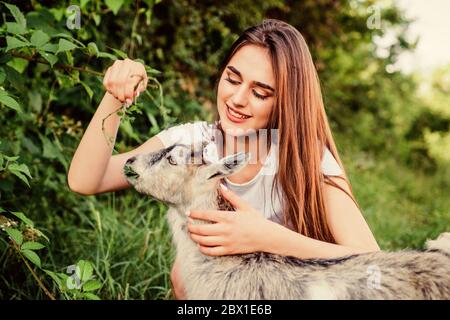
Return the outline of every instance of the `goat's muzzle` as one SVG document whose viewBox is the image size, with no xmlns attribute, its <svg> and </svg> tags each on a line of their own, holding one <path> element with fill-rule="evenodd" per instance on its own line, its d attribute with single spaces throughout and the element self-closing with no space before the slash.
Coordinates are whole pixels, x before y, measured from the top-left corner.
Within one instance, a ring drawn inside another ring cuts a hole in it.
<svg viewBox="0 0 450 320">
<path fill-rule="evenodd" d="M 134 171 L 132 167 L 132 164 L 135 162 L 136 158 L 137 157 L 132 157 L 126 161 L 124 168 L 124 173 L 127 178 L 132 178 L 137 179 L 139 176 L 139 174 Z"/>
</svg>

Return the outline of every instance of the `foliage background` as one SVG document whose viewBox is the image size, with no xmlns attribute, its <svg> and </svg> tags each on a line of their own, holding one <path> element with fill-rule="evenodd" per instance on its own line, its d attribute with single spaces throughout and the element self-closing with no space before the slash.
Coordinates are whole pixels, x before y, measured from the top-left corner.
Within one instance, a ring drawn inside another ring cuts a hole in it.
<svg viewBox="0 0 450 320">
<path fill-rule="evenodd" d="M 426 90 L 419 90 L 420 77 L 396 72 L 392 67 L 401 52 L 415 48 L 405 36 L 409 23 L 392 1 L 321 0 L 287 1 L 274 0 L 257 2 L 245 0 L 216 1 L 172 0 L 108 0 L 54 1 L 35 0 L 13 2 L 23 16 L 1 3 L 0 56 L 0 213 L 7 216 L 10 211 L 23 212 L 34 221 L 36 227 L 49 237 L 50 242 L 39 253 L 42 264 L 47 270 L 64 273 L 67 267 L 82 259 L 90 260 L 101 286 L 96 292 L 101 299 L 170 299 L 169 271 L 173 257 L 163 205 L 129 190 L 87 197 L 70 192 L 66 181 L 69 164 L 80 139 L 104 93 L 101 82 L 103 73 L 115 58 L 127 57 L 144 61 L 155 80 L 145 96 L 140 99 L 135 120 L 122 122 L 116 145 L 117 152 L 125 152 L 135 147 L 171 123 L 214 118 L 215 100 L 213 88 L 218 66 L 227 49 L 244 29 L 268 17 L 282 19 L 297 27 L 305 37 L 313 55 L 322 83 L 327 111 L 337 144 L 363 212 L 382 249 L 391 250 L 407 247 L 420 248 L 426 239 L 436 236 L 450 227 L 449 196 L 450 112 L 449 108 L 450 66 L 436 71 Z M 12 242 L 4 231 L 0 240 L 0 299 L 47 299 L 31 273 L 11 248 Z M 37 266 L 33 268 L 45 285 L 60 299 L 70 298 L 52 278 Z M 71 13 L 65 10 L 74 3 L 81 9 L 81 28 L 70 30 L 65 24 Z M 394 42 L 381 56 L 375 44 L 389 29 L 397 34 Z M 374 29 L 367 26 L 375 6 L 380 9 L 381 25 Z M 158 81 L 164 93 L 161 99 Z"/>
</svg>

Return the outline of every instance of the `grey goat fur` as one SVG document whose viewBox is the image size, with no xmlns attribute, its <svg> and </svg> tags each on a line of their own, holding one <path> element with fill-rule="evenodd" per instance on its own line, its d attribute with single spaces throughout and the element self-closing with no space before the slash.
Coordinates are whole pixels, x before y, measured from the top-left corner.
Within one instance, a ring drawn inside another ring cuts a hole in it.
<svg viewBox="0 0 450 320">
<path fill-rule="evenodd" d="M 221 179 L 238 171 L 248 162 L 248 154 L 240 153 L 223 158 L 216 163 L 207 164 L 192 160 L 197 159 L 201 152 L 197 152 L 194 147 L 178 144 L 152 153 L 140 155 L 129 159 L 124 168 L 124 172 L 130 184 L 139 192 L 151 196 L 169 205 L 168 220 L 171 229 L 177 256 L 181 263 L 181 280 L 185 288 L 187 299 L 450 299 L 450 233 L 443 233 L 435 240 L 428 240 L 424 250 L 406 250 L 395 252 L 374 252 L 333 259 L 301 259 L 276 255 L 262 252 L 249 254 L 215 257 L 203 255 L 188 234 L 186 211 L 190 209 L 220 209 L 217 189 Z M 196 219 L 194 223 L 208 223 Z"/>
</svg>

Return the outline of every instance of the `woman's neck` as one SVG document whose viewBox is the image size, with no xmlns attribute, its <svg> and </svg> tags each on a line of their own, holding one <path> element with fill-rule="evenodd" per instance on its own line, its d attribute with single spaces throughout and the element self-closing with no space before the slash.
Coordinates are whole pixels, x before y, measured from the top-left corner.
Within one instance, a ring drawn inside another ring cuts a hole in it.
<svg viewBox="0 0 450 320">
<path fill-rule="evenodd" d="M 223 137 L 224 145 L 223 156 L 226 156 L 240 152 L 250 153 L 251 156 L 249 161 L 249 165 L 262 165 L 268 153 L 270 146 L 267 140 L 263 137 L 262 137 L 257 133 L 247 136 L 238 136 L 228 135 L 224 132 Z"/>
</svg>

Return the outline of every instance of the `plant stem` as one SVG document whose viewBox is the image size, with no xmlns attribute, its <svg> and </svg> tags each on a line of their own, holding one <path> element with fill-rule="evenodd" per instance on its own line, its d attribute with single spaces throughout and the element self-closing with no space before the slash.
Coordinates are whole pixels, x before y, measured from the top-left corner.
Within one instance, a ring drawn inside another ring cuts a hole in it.
<svg viewBox="0 0 450 320">
<path fill-rule="evenodd" d="M 26 260 L 17 248 L 15 249 L 18 251 L 21 258 L 24 262 L 27 267 L 37 282 L 39 286 L 44 292 L 51 300 L 56 300 L 55 298 L 45 286 Z"/>
<path fill-rule="evenodd" d="M 139 18 L 139 7 L 140 1 L 138 0 L 136 0 L 135 6 L 136 6 L 135 16 L 133 21 L 131 34 L 130 41 L 130 45 L 129 49 L 128 56 L 132 57 L 134 52 L 134 36 L 135 36 Z"/>
<path fill-rule="evenodd" d="M 66 71 L 70 71 L 75 70 L 82 72 L 88 73 L 97 76 L 103 76 L 103 73 L 92 70 L 86 68 L 67 65 L 61 63 L 57 63 L 52 67 L 62 69 Z M 15 57 L 21 58 L 26 60 L 29 61 L 33 61 L 44 64 L 49 65 L 51 64 L 47 61 L 43 59 L 39 58 L 34 58 L 34 57 L 15 52 L 11 52 L 10 54 Z"/>
</svg>

